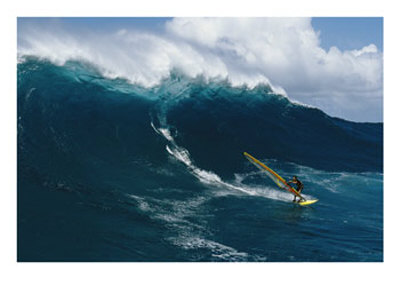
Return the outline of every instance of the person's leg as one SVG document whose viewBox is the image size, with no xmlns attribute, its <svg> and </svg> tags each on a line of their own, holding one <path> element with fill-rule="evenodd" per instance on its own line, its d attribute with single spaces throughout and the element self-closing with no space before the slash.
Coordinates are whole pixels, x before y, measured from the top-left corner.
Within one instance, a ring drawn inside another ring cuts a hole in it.
<svg viewBox="0 0 400 301">
<path fill-rule="evenodd" d="M 301 187 L 300 189 L 299 187 L 298 193 L 301 193 L 303 189 L 303 187 Z M 300 197 L 298 203 L 302 202 L 301 201 L 301 198 Z"/>
</svg>

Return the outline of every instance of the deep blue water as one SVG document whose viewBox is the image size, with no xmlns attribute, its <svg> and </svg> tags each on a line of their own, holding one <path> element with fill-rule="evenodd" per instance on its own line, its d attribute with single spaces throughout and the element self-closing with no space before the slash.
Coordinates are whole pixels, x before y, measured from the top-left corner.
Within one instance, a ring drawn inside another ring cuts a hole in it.
<svg viewBox="0 0 400 301">
<path fill-rule="evenodd" d="M 74 61 L 60 67 L 31 57 L 18 65 L 18 261 L 383 261 L 383 123 L 355 123 L 328 116 L 320 110 L 292 103 L 284 97 L 274 94 L 267 86 L 259 86 L 254 89 L 234 88 L 224 82 L 206 82 L 202 78 L 188 79 L 176 72 L 158 86 L 148 89 L 130 84 L 121 79 L 111 80 L 102 77 L 93 67 Z M 313 206 L 302 207 L 291 204 L 292 196 L 281 190 L 243 157 L 244 150 L 255 156 L 287 178 L 296 175 L 305 183 L 304 195 L 321 200 Z"/>
</svg>

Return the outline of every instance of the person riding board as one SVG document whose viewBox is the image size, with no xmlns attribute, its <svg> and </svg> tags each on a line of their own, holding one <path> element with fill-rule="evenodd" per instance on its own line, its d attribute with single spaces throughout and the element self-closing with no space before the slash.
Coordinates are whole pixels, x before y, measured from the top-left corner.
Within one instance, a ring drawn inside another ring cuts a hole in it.
<svg viewBox="0 0 400 301">
<path fill-rule="evenodd" d="M 299 180 L 298 180 L 297 176 L 293 176 L 293 178 L 289 181 L 286 183 L 292 183 L 296 185 L 296 191 L 299 193 L 303 190 L 304 186 L 302 182 Z M 295 194 L 293 202 L 296 202 L 296 196 Z M 300 198 L 298 202 L 302 201 L 301 200 L 301 198 Z"/>
</svg>

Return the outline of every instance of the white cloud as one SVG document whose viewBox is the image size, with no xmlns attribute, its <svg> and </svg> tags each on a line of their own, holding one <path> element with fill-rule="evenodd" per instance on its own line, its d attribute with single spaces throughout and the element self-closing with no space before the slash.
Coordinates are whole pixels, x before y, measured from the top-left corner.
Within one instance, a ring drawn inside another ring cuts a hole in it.
<svg viewBox="0 0 400 301">
<path fill-rule="evenodd" d="M 320 47 L 319 33 L 313 29 L 309 18 L 252 18 L 248 19 L 220 18 L 204 18 L 202 19 L 175 19 L 167 24 L 168 32 L 197 47 L 202 47 L 221 58 L 228 67 L 230 77 L 234 79 L 240 74 L 250 75 L 256 73 L 262 78 L 267 78 L 274 84 L 281 86 L 287 91 L 288 95 L 305 103 L 319 107 L 331 114 L 358 120 L 381 120 L 382 110 L 382 55 L 375 45 L 371 44 L 359 50 L 341 51 L 335 47 L 326 51 Z"/>
<path fill-rule="evenodd" d="M 233 85 L 247 85 L 252 87 L 260 83 L 269 83 L 276 86 L 276 91 L 283 92 L 282 86 L 289 96 L 300 101 L 320 108 L 330 114 L 355 120 L 381 120 L 382 104 L 382 55 L 373 44 L 350 51 L 340 51 L 336 46 L 326 51 L 320 47 L 319 34 L 312 27 L 310 18 L 176 18 L 166 23 L 166 34 L 133 31 L 123 28 L 114 33 L 85 33 L 52 31 L 47 29 L 31 27 L 27 30 L 21 30 L 20 35 L 19 53 L 39 55 L 50 59 L 57 63 L 62 63 L 69 59 L 83 59 L 97 65 L 108 76 L 119 76 L 145 86 L 155 85 L 173 69 L 178 69 L 190 77 L 202 75 L 207 79 L 218 78 L 229 80 Z"/>
<path fill-rule="evenodd" d="M 352 54 L 358 57 L 364 54 L 371 53 L 377 53 L 378 51 L 377 47 L 373 44 L 371 44 L 369 45 L 364 47 L 360 50 L 354 50 L 353 49 Z"/>
</svg>

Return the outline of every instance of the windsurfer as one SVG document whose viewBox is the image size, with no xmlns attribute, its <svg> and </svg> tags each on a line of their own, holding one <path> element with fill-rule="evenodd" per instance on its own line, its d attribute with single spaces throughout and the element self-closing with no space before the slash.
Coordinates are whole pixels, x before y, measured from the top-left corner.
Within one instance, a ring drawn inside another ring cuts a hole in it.
<svg viewBox="0 0 400 301">
<path fill-rule="evenodd" d="M 297 176 L 293 176 L 293 178 L 289 181 L 286 183 L 292 183 L 296 185 L 296 190 L 298 193 L 302 193 L 300 192 L 302 191 L 304 187 L 303 183 L 299 180 L 298 180 Z M 295 194 L 293 202 L 299 202 L 301 201 L 301 197 L 298 201 L 296 201 L 296 197 L 297 197 Z"/>
</svg>

